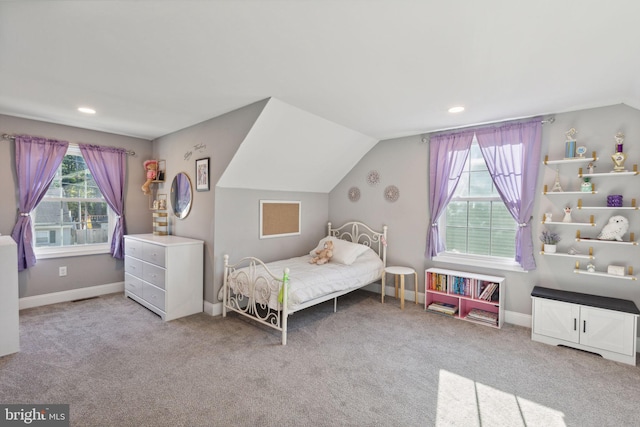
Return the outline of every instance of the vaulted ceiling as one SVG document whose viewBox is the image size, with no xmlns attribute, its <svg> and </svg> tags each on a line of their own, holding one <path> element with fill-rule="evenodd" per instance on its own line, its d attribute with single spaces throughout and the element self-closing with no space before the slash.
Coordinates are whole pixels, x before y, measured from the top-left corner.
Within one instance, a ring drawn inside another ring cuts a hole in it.
<svg viewBox="0 0 640 427">
<path fill-rule="evenodd" d="M 494 0 L 302 0 L 132 1 L 54 1 L 0 1 L 0 113 L 127 135 L 153 139 L 263 99 L 271 97 L 372 138 L 383 139 L 472 124 L 621 103 L 640 108 L 640 56 L 638 52 L 640 3 L 635 0 L 546 0 L 532 1 Z M 87 105 L 98 111 L 94 116 L 81 115 L 75 108 Z M 452 105 L 464 105 L 467 110 L 454 116 L 446 111 Z"/>
</svg>

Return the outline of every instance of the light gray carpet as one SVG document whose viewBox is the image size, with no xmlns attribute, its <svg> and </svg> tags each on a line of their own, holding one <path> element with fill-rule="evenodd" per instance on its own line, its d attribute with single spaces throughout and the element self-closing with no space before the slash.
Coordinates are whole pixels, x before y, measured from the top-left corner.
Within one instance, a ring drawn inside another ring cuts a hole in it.
<svg viewBox="0 0 640 427">
<path fill-rule="evenodd" d="M 120 294 L 21 311 L 21 353 L 0 358 L 0 403 L 70 403 L 72 426 L 539 426 L 635 426 L 640 420 L 640 368 L 613 362 L 585 352 L 531 342 L 529 329 L 508 325 L 498 330 L 425 312 L 411 302 L 401 312 L 398 300 L 389 297 L 382 306 L 377 295 L 362 290 L 340 298 L 336 314 L 331 301 L 290 316 L 289 343 L 282 348 L 279 334 L 233 315 L 225 319 L 202 314 L 167 322 Z"/>
</svg>

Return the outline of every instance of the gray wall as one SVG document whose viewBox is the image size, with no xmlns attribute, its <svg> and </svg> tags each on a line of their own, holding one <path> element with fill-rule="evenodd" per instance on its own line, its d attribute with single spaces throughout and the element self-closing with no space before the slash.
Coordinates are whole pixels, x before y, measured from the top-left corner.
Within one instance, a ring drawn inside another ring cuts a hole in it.
<svg viewBox="0 0 640 427">
<path fill-rule="evenodd" d="M 331 192 L 329 198 L 329 217 L 335 222 L 360 218 L 374 225 L 385 224 L 389 226 L 388 265 L 397 264 L 411 266 L 419 272 L 419 291 L 424 293 L 424 269 L 432 267 L 450 268 L 481 273 L 501 275 L 507 277 L 506 310 L 523 314 L 531 314 L 530 292 L 535 284 L 567 290 L 630 299 L 640 306 L 640 295 L 636 281 L 573 274 L 575 259 L 539 255 L 536 250 L 537 269 L 527 273 L 512 272 L 433 262 L 424 257 L 428 219 L 428 143 L 422 143 L 420 135 L 379 142 Z M 622 130 L 626 135 L 625 150 L 628 156 L 627 166 L 640 162 L 640 111 L 624 105 L 607 107 L 557 114 L 555 123 L 543 125 L 541 156 L 549 154 L 551 158 L 563 158 L 565 132 L 573 126 L 578 130 L 578 145 L 585 145 L 590 153 L 595 150 L 599 155 L 596 172 L 604 172 L 613 166 L 610 156 L 614 148 L 614 134 Z M 537 164 L 532 166 L 540 169 L 533 224 L 534 243 L 539 244 L 538 236 L 543 228 L 541 221 L 544 212 L 552 210 L 556 218 L 560 218 L 560 209 L 567 203 L 575 207 L 579 196 L 542 196 L 542 184 L 552 186 L 555 178 L 555 168 Z M 597 269 L 604 271 L 609 263 L 633 266 L 637 272 L 640 268 L 640 247 L 594 245 Z M 640 177 L 595 179 L 599 194 L 589 199 L 594 204 L 606 204 L 606 194 L 622 193 L 627 203 L 633 198 L 640 200 L 638 192 Z M 555 226 L 553 229 L 561 234 L 560 251 L 573 246 L 587 252 L 588 245 L 574 242 L 576 227 Z M 579 166 L 561 165 L 562 185 L 567 189 L 577 189 L 580 182 L 577 176 Z M 574 219 L 586 221 L 591 213 L 596 214 L 596 235 L 613 213 L 606 211 L 574 211 Z M 400 199 L 392 204 L 383 198 L 383 189 L 392 183 L 400 189 Z M 623 215 L 630 219 L 631 230 L 640 238 L 640 220 L 638 211 L 622 211 Z M 377 169 L 382 180 L 375 188 L 366 183 L 367 172 Z M 359 187 L 362 194 L 358 202 L 349 202 L 346 191 L 353 186 Z M 588 230 L 582 229 L 583 236 L 589 235 Z M 410 282 L 407 289 L 413 289 Z"/>
<path fill-rule="evenodd" d="M 229 255 L 231 263 L 237 262 L 240 258 L 247 256 L 255 256 L 267 262 L 279 259 L 285 259 L 305 254 L 315 248 L 319 240 L 326 235 L 329 217 L 328 208 L 328 193 L 296 192 L 282 192 L 262 190 L 250 190 L 223 188 L 216 188 L 216 223 L 215 254 L 216 270 L 214 287 L 216 298 L 212 300 L 207 292 L 207 300 L 217 302 L 217 293 L 221 286 L 223 274 L 223 258 L 225 254 Z M 301 201 L 301 235 L 259 239 L 259 200 Z M 211 283 L 207 282 L 206 289 L 211 288 Z"/>
<path fill-rule="evenodd" d="M 136 156 L 128 156 L 125 195 L 125 216 L 128 233 L 151 232 L 151 218 L 147 206 L 147 199 L 139 189 L 144 181 L 142 162 L 151 156 L 152 148 L 151 141 L 55 124 L 0 115 L 0 133 L 29 135 L 64 140 L 74 143 L 82 142 L 99 145 L 120 147 L 135 151 Z M 19 297 L 26 297 L 99 285 L 123 282 L 123 262 L 113 258 L 108 254 L 38 260 L 34 267 L 19 273 Z M 19 201 L 16 178 L 15 161 L 15 144 L 4 140 L 0 142 L 0 180 L 3 184 L 0 188 L 0 199 L 4 201 L 0 205 L 0 233 L 10 235 L 15 224 Z M 59 266 L 67 266 L 68 276 L 58 277 Z"/>
<path fill-rule="evenodd" d="M 331 221 L 337 225 L 352 220 L 362 221 L 376 230 L 381 230 L 383 225 L 389 226 L 387 241 L 387 265 L 401 265 L 412 266 L 419 272 L 423 270 L 427 216 L 427 185 L 428 145 L 422 142 L 420 135 L 391 140 L 381 141 L 373 148 L 331 192 L 329 198 L 329 214 Z M 394 202 L 387 201 L 384 196 L 385 187 L 395 185 L 399 190 L 399 199 Z M 381 181 L 375 186 L 367 184 L 367 176 L 370 171 L 378 171 Z M 351 187 L 359 187 L 361 195 L 357 202 L 349 201 L 348 192 Z M 413 283 L 408 282 L 407 289 L 413 289 Z"/>
<path fill-rule="evenodd" d="M 215 303 L 221 280 L 223 255 L 228 252 L 233 258 L 250 254 L 270 259 L 295 256 L 310 250 L 325 232 L 325 223 L 329 220 L 337 225 L 350 220 L 360 220 L 377 228 L 389 225 L 388 264 L 409 265 L 419 272 L 419 290 L 424 293 L 424 269 L 432 266 L 501 275 L 507 277 L 506 310 L 514 313 L 531 314 L 530 291 L 537 284 L 562 289 L 630 299 L 640 306 L 637 282 L 573 274 L 574 259 L 536 255 L 537 269 L 527 273 L 510 272 L 432 262 L 424 257 L 428 217 L 428 144 L 421 142 L 421 135 L 381 141 L 355 166 L 329 194 L 281 192 L 216 188 L 216 183 L 265 105 L 265 100 L 158 139 L 154 142 L 36 121 L 0 116 L 0 132 L 26 134 L 128 148 L 139 153 L 128 160 L 126 207 L 128 232 L 132 234 L 151 232 L 151 218 L 147 198 L 139 189 L 145 178 L 141 163 L 148 158 L 167 159 L 167 183 L 159 185 L 159 192 L 169 193 L 170 183 L 176 173 L 184 171 L 193 179 L 196 158 L 211 157 L 211 191 L 195 192 L 191 214 L 183 221 L 170 216 L 172 234 L 205 240 L 205 300 Z M 600 173 L 613 165 L 609 158 L 614 146 L 614 133 L 625 131 L 629 168 L 640 161 L 640 112 L 624 104 L 555 115 L 557 122 L 543 126 L 541 152 L 553 158 L 563 157 L 565 133 L 572 126 L 578 130 L 578 143 L 598 152 L 600 157 L 596 171 Z M 40 260 L 36 266 L 20 274 L 20 297 L 123 281 L 123 264 L 107 255 L 96 255 L 45 260 Z M 260 240 L 258 236 L 259 199 L 301 200 L 303 211 L 302 235 L 298 236 Z M 0 193 L 8 202 L 0 205 L 0 234 L 10 234 L 16 217 L 17 203 L 13 144 L 5 141 L 0 144 L 0 176 L 7 185 L 0 187 Z M 542 184 L 553 185 L 556 169 L 539 164 L 540 171 L 533 223 L 534 242 L 544 226 L 539 223 L 543 213 L 552 209 L 557 219 L 565 202 L 575 206 L 578 196 L 542 196 Z M 594 245 L 597 268 L 602 271 L 610 263 L 632 266 L 639 272 L 640 248 Z M 607 194 L 622 193 L 627 203 L 633 198 L 640 198 L 637 190 L 639 177 L 594 179 L 600 194 L 588 200 L 602 204 Z M 574 243 L 575 228 L 556 226 L 563 238 L 559 250 L 574 246 L 586 251 L 589 245 Z M 577 166 L 561 165 L 563 187 L 578 187 Z M 586 220 L 591 213 L 595 213 L 599 231 L 612 213 L 605 211 L 574 211 L 575 219 Z M 385 200 L 383 192 L 388 185 L 396 185 L 400 191 L 399 200 L 394 203 Z M 640 212 L 626 211 L 633 232 L 640 236 Z M 365 178 L 371 169 L 380 172 L 380 183 L 375 186 L 368 185 Z M 362 195 L 358 202 L 350 202 L 346 194 L 351 186 L 358 186 Z M 59 265 L 66 265 L 70 274 L 60 279 L 57 273 Z"/>
<path fill-rule="evenodd" d="M 214 253 L 215 249 L 214 238 L 216 231 L 215 207 L 217 203 L 215 185 L 266 104 L 266 99 L 155 140 L 154 145 L 154 157 L 166 160 L 166 183 L 158 185 L 158 191 L 169 196 L 172 180 L 178 172 L 186 172 L 195 187 L 195 160 L 206 157 L 210 157 L 210 191 L 193 191 L 193 199 L 191 211 L 185 219 L 179 219 L 170 213 L 169 217 L 171 234 L 198 239 L 205 241 L 204 265 L 205 299 L 211 302 L 217 302 L 212 299 L 214 278 Z"/>
</svg>

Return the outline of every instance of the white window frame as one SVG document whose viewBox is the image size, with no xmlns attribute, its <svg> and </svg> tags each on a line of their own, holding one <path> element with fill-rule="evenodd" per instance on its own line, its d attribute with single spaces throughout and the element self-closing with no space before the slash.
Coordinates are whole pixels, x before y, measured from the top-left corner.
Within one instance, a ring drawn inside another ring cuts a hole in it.
<svg viewBox="0 0 640 427">
<path fill-rule="evenodd" d="M 500 270 L 525 272 L 521 265 L 516 262 L 515 258 L 510 258 L 486 255 L 462 253 L 453 251 L 446 250 L 431 258 L 436 262 L 442 262 L 465 266 L 486 267 Z M 461 199 L 452 198 L 449 203 L 463 200 L 466 202 L 480 201 L 487 202 L 497 201 L 504 203 L 498 194 L 498 196 L 468 197 Z M 439 221 L 439 229 L 442 236 L 442 240 L 446 242 L 446 214 L 443 214 Z M 475 137 L 472 144 L 477 144 Z"/>
<path fill-rule="evenodd" d="M 34 252 L 37 259 L 51 259 L 56 258 L 80 256 L 110 253 L 113 233 L 115 228 L 116 216 L 114 211 L 107 204 L 108 220 L 109 227 L 107 231 L 108 241 L 104 243 L 99 243 L 69 246 L 49 247 L 36 247 L 34 242 Z M 69 144 L 65 155 L 82 155 L 78 145 L 76 144 Z M 32 219 L 32 234 L 35 238 L 36 233 L 35 228 L 35 223 Z"/>
</svg>

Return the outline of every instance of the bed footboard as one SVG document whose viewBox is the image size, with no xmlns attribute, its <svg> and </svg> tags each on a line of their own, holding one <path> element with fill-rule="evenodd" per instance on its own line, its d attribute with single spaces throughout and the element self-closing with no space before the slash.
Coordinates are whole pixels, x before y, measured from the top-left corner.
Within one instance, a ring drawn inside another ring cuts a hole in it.
<svg viewBox="0 0 640 427">
<path fill-rule="evenodd" d="M 282 335 L 282 345 L 286 345 L 287 337 L 287 327 L 288 309 L 287 305 L 288 291 L 286 284 L 288 280 L 289 269 L 285 268 L 282 276 L 278 277 L 270 271 L 263 261 L 254 257 L 246 257 L 234 264 L 229 264 L 229 256 L 224 254 L 223 307 L 223 317 L 226 317 L 227 310 L 231 310 L 243 316 L 250 318 L 271 328 L 281 331 Z"/>
</svg>

